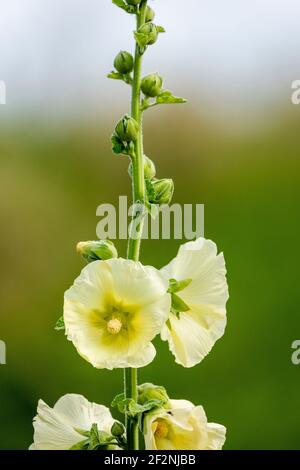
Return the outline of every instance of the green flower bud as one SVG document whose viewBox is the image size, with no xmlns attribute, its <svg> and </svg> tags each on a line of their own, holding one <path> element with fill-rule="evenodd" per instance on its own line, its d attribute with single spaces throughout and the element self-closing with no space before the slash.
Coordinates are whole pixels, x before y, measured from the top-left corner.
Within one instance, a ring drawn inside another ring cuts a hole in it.
<svg viewBox="0 0 300 470">
<path fill-rule="evenodd" d="M 157 386 L 150 383 L 146 383 L 141 385 L 138 387 L 138 402 L 143 405 L 145 403 L 151 400 L 159 400 L 163 402 L 165 405 L 169 400 L 169 398 L 165 388 L 161 386 Z"/>
<path fill-rule="evenodd" d="M 138 123 L 133 118 L 128 115 L 125 115 L 118 123 L 115 129 L 116 134 L 122 142 L 127 142 L 136 141 L 138 137 L 139 127 Z"/>
<path fill-rule="evenodd" d="M 153 73 L 149 75 L 145 77 L 144 77 L 141 83 L 141 87 L 142 91 L 146 96 L 154 98 L 160 94 L 162 90 L 163 80 L 161 76 L 157 73 Z"/>
<path fill-rule="evenodd" d="M 141 0 L 125 0 L 128 5 L 130 5 L 135 6 L 140 4 L 141 2 Z"/>
<path fill-rule="evenodd" d="M 155 204 L 161 205 L 170 203 L 172 199 L 174 191 L 174 183 L 172 179 L 163 179 L 157 180 L 147 181 L 147 185 L 148 199 L 150 203 Z"/>
<path fill-rule="evenodd" d="M 89 263 L 98 260 L 105 260 L 118 257 L 117 251 L 113 243 L 109 240 L 100 240 L 96 241 L 78 242 L 76 249 L 79 254 Z"/>
<path fill-rule="evenodd" d="M 145 21 L 148 22 L 152 22 L 155 16 L 155 12 L 154 11 L 151 7 L 147 6 L 146 11 L 146 16 Z"/>
<path fill-rule="evenodd" d="M 114 66 L 117 71 L 122 74 L 126 74 L 130 73 L 133 69 L 134 65 L 134 61 L 133 57 L 129 52 L 125 51 L 121 51 L 116 57 L 114 61 Z"/>
<path fill-rule="evenodd" d="M 125 427 L 121 422 L 117 421 L 115 421 L 111 428 L 111 434 L 115 437 L 120 437 L 124 435 L 126 431 Z"/>
<path fill-rule="evenodd" d="M 152 45 L 157 41 L 159 32 L 156 25 L 151 22 L 147 22 L 149 23 L 146 23 L 139 28 L 138 33 L 148 36 L 147 45 Z"/>
<path fill-rule="evenodd" d="M 156 175 L 156 169 L 155 165 L 151 159 L 144 155 L 144 174 L 145 178 L 150 180 L 154 178 Z"/>
<path fill-rule="evenodd" d="M 152 160 L 145 155 L 144 156 L 144 175 L 145 179 L 149 179 L 150 180 L 154 178 L 156 174 L 156 169 L 154 164 Z M 128 172 L 131 178 L 132 178 L 132 163 L 130 163 L 128 168 Z"/>
</svg>

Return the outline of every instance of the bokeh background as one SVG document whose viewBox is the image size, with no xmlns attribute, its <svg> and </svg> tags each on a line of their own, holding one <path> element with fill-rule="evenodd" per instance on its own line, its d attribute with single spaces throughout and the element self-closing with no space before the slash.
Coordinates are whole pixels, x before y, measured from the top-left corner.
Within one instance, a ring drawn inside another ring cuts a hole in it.
<svg viewBox="0 0 300 470">
<path fill-rule="evenodd" d="M 186 398 L 204 406 L 210 421 L 224 423 L 228 429 L 226 449 L 299 449 L 299 402 L 300 368 L 291 363 L 291 342 L 300 338 L 299 297 L 300 107 L 291 104 L 291 82 L 300 78 L 300 8 L 298 0 L 208 0 L 156 0 L 149 3 L 157 11 L 157 22 L 168 30 L 149 51 L 145 60 L 145 73 L 159 70 L 166 78 L 166 86 L 189 100 L 188 105 L 155 109 L 148 112 L 145 121 L 146 153 L 154 159 L 161 177 L 173 177 L 176 187 L 174 202 L 205 204 L 205 234 L 216 242 L 226 256 L 231 297 L 228 306 L 228 326 L 226 334 L 202 363 L 191 370 L 176 365 L 166 346 L 157 341 L 157 359 L 140 373 L 140 380 L 164 384 L 174 398 Z M 117 204 L 119 194 L 131 194 L 126 159 L 111 155 L 109 137 L 116 120 L 128 110 L 129 91 L 124 84 L 107 80 L 104 75 L 111 70 L 114 56 L 120 49 L 132 49 L 133 20 L 106 0 L 0 0 L 0 79 L 7 83 L 7 105 L 0 105 L 0 239 L 0 339 L 7 343 L 7 365 L 0 365 L 0 449 L 26 449 L 32 441 L 32 420 L 39 397 L 52 406 L 61 395 L 71 392 L 84 394 L 88 399 L 105 404 L 122 388 L 122 371 L 97 371 L 77 355 L 72 345 L 52 327 L 62 312 L 63 293 L 84 266 L 74 250 L 77 241 L 96 238 L 96 207 L 104 202 Z M 175 255 L 179 241 L 145 241 L 141 261 L 161 267 Z M 120 253 L 125 254 L 125 244 L 117 242 Z"/>
</svg>

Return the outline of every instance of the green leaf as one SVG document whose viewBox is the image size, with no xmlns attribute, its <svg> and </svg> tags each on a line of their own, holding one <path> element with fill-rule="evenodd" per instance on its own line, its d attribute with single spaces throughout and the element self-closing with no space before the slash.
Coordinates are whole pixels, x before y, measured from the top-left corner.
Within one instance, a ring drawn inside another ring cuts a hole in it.
<svg viewBox="0 0 300 470">
<path fill-rule="evenodd" d="M 110 72 L 107 76 L 108 78 L 116 80 L 124 80 L 123 74 L 120 74 L 122 73 L 111 71 L 113 72 Z"/>
<path fill-rule="evenodd" d="M 164 27 L 160 26 L 157 25 L 156 28 L 159 33 L 165 33 L 166 31 Z"/>
<path fill-rule="evenodd" d="M 188 101 L 186 99 L 174 96 L 170 91 L 166 90 L 164 90 L 156 99 L 156 104 L 180 104 L 185 103 Z"/>
<path fill-rule="evenodd" d="M 178 281 L 175 279 L 170 279 L 169 282 L 169 287 L 168 292 L 171 293 L 176 293 L 181 291 L 185 289 L 192 281 L 192 279 L 186 279 L 179 281 Z"/>
<path fill-rule="evenodd" d="M 112 71 L 107 76 L 107 78 L 111 79 L 116 80 L 122 81 L 129 85 L 132 84 L 132 78 L 130 74 L 123 74 L 118 72 Z"/>
<path fill-rule="evenodd" d="M 61 316 L 57 321 L 54 328 L 56 331 L 60 331 L 65 330 L 65 325 L 63 316 Z"/>
<path fill-rule="evenodd" d="M 177 316 L 179 317 L 179 314 L 183 312 L 186 312 L 190 310 L 190 308 L 177 294 L 173 293 L 171 295 L 172 302 L 171 305 L 171 312 Z"/>
<path fill-rule="evenodd" d="M 114 4 L 128 13 L 132 14 L 136 12 L 136 7 L 131 5 L 126 4 L 124 1 L 125 0 L 112 0 L 113 5 Z"/>
</svg>

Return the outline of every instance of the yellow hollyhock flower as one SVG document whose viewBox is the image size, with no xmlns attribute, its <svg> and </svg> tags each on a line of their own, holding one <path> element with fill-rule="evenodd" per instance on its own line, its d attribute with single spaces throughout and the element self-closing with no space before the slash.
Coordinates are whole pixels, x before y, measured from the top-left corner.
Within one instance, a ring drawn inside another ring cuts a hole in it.
<svg viewBox="0 0 300 470">
<path fill-rule="evenodd" d="M 161 270 L 162 274 L 171 281 L 170 292 L 173 282 L 173 309 L 161 333 L 161 338 L 169 343 L 169 347 L 174 356 L 177 363 L 187 367 L 192 367 L 201 361 L 210 351 L 215 343 L 224 333 L 226 325 L 226 303 L 228 299 L 228 288 L 226 278 L 226 268 L 223 254 L 217 254 L 217 247 L 212 241 L 200 238 L 193 242 L 189 242 L 181 246 L 177 255 L 170 263 Z"/>
<path fill-rule="evenodd" d="M 80 395 L 72 394 L 67 394 L 58 400 L 52 409 L 44 401 L 39 400 L 37 412 L 38 413 L 33 422 L 34 430 L 34 443 L 30 446 L 29 450 L 68 450 L 85 439 L 79 431 L 89 432 L 94 424 L 97 424 L 99 431 L 103 431 L 109 434 L 112 426 L 115 422 L 110 413 L 109 409 L 104 406 L 89 402 L 87 399 Z"/>
<path fill-rule="evenodd" d="M 146 450 L 221 450 L 225 441 L 226 433 L 226 428 L 221 425 L 207 422 L 207 418 L 204 410 L 202 406 L 195 406 L 190 402 L 183 400 L 170 400 L 170 409 L 161 409 L 146 415 L 144 421 L 144 433 Z"/>
<path fill-rule="evenodd" d="M 136 368 L 145 366 L 152 361 L 156 353 L 155 349 L 151 341 L 159 333 L 168 317 L 168 313 L 170 309 L 170 296 L 167 292 L 168 282 L 155 268 L 143 266 L 141 263 L 119 258 L 102 261 L 96 261 L 86 266 L 69 290 L 65 293 L 64 310 L 64 319 L 67 336 L 73 343 L 79 354 L 97 368 Z"/>
</svg>

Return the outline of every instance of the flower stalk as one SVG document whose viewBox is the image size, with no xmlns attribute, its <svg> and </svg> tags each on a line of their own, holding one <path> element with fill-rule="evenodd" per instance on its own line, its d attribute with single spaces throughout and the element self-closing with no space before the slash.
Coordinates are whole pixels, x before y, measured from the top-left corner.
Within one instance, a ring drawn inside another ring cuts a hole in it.
<svg viewBox="0 0 300 470">
<path fill-rule="evenodd" d="M 135 150 L 132 159 L 132 174 L 133 200 L 134 204 L 145 204 L 146 195 L 144 171 L 143 132 L 143 128 L 141 102 L 141 80 L 143 51 L 136 41 L 134 64 L 134 71 L 132 87 L 131 114 L 139 126 L 138 137 L 135 143 Z M 138 397 L 138 384 L 137 369 L 125 369 L 124 374 L 124 390 L 126 398 L 131 398 L 136 401 Z M 139 450 L 139 433 L 137 421 L 126 415 L 127 445 L 129 450 Z M 141 223 L 137 230 L 138 233 L 134 236 L 130 235 L 128 245 L 127 258 L 138 262 L 139 258 L 143 224 Z M 147 0 L 143 0 L 137 14 L 137 30 L 146 23 Z"/>
</svg>

